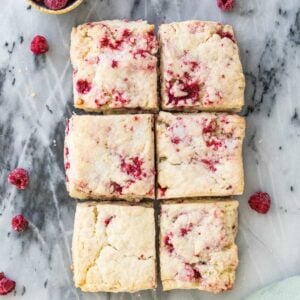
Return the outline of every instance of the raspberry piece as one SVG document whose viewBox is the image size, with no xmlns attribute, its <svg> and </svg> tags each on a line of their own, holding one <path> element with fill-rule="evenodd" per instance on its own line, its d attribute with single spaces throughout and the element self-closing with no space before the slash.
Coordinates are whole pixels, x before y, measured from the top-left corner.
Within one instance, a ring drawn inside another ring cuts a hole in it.
<svg viewBox="0 0 300 300">
<path fill-rule="evenodd" d="M 107 218 L 104 220 L 104 224 L 106 228 L 107 227 L 115 216 L 111 216 Z"/>
<path fill-rule="evenodd" d="M 87 94 L 91 89 L 91 84 L 86 80 L 78 80 L 76 84 L 76 91 L 77 89 L 78 93 L 83 94 Z"/>
<path fill-rule="evenodd" d="M 217 169 L 215 165 L 219 163 L 219 161 L 218 160 L 208 159 L 202 159 L 201 161 L 210 171 L 215 172 L 217 171 Z"/>
<path fill-rule="evenodd" d="M 31 44 L 30 48 L 33 53 L 37 55 L 46 53 L 49 49 L 49 47 L 46 38 L 40 35 L 36 35 L 31 42 Z"/>
<path fill-rule="evenodd" d="M 127 173 L 127 175 L 133 176 L 135 178 L 141 180 L 142 173 L 142 169 L 143 161 L 137 157 L 132 157 L 134 158 L 129 158 L 129 161 L 131 162 L 125 162 L 124 158 L 123 160 L 122 158 L 121 165 L 121 171 Z"/>
<path fill-rule="evenodd" d="M 185 264 L 186 278 L 186 279 L 190 281 L 197 281 L 202 278 L 202 277 L 199 271 L 196 269 L 191 265 L 187 263 Z"/>
<path fill-rule="evenodd" d="M 224 32 L 221 30 L 220 30 L 216 32 L 221 38 L 221 39 L 226 38 L 230 39 L 233 43 L 236 43 L 235 39 L 232 34 L 233 33 L 228 32 Z"/>
<path fill-rule="evenodd" d="M 217 6 L 222 10 L 227 12 L 228 11 L 232 10 L 234 6 L 235 2 L 235 0 L 217 0 Z"/>
<path fill-rule="evenodd" d="M 25 169 L 21 168 L 16 168 L 15 170 L 11 171 L 8 177 L 8 181 L 19 189 L 25 189 L 29 183 L 29 175 L 27 171 Z"/>
<path fill-rule="evenodd" d="M 0 273 L 0 295 L 5 295 L 9 293 L 15 289 L 16 283 L 16 282 L 6 277 L 5 277 L 4 273 Z"/>
<path fill-rule="evenodd" d="M 68 0 L 44 0 L 44 2 L 45 6 L 49 8 L 50 9 L 54 10 L 58 10 L 64 8 L 67 4 Z"/>
<path fill-rule="evenodd" d="M 28 226 L 28 222 L 26 218 L 22 215 L 17 215 L 12 219 L 11 223 L 13 230 L 20 232 L 22 232 L 26 230 Z"/>
<path fill-rule="evenodd" d="M 168 234 L 164 237 L 163 241 L 165 248 L 169 251 L 167 252 L 172 253 L 174 251 L 174 247 L 172 241 L 171 243 L 171 238 L 173 235 L 174 234 L 170 233 Z"/>
<path fill-rule="evenodd" d="M 256 192 L 249 198 L 248 202 L 250 207 L 257 212 L 262 214 L 266 214 L 269 211 L 271 203 L 271 199 L 268 193 L 262 192 Z"/>
<path fill-rule="evenodd" d="M 197 82 L 188 83 L 181 80 L 179 80 L 174 82 L 170 82 L 168 88 L 167 86 L 168 103 L 166 104 L 174 103 L 174 105 L 179 105 L 179 102 L 182 101 L 185 103 L 189 100 L 193 103 L 197 102 L 199 97 L 199 86 Z M 179 89 L 181 95 L 179 96 L 175 94 L 174 93 L 174 89 L 177 90 Z"/>
</svg>

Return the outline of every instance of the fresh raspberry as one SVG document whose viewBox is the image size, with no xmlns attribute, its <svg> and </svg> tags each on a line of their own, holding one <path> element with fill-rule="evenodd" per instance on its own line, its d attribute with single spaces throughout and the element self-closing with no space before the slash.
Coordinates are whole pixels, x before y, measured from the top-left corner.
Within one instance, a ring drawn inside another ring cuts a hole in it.
<svg viewBox="0 0 300 300">
<path fill-rule="evenodd" d="M 37 55 L 46 53 L 49 49 L 49 47 L 46 38 L 40 35 L 36 35 L 31 42 L 31 44 L 30 48 L 33 53 Z"/>
<path fill-rule="evenodd" d="M 50 9 L 54 10 L 58 10 L 64 8 L 67 4 L 68 0 L 44 0 L 44 2 L 45 6 L 49 8 Z"/>
<path fill-rule="evenodd" d="M 268 193 L 262 192 L 256 192 L 249 198 L 248 202 L 250 207 L 257 212 L 262 214 L 266 214 L 269 211 L 271 203 L 271 199 Z"/>
<path fill-rule="evenodd" d="M 78 93 L 83 94 L 87 94 L 91 89 L 91 84 L 86 80 L 78 80 L 76 84 L 76 91 L 77 89 Z"/>
<path fill-rule="evenodd" d="M 235 2 L 235 0 L 217 0 L 217 6 L 222 10 L 227 12 L 228 11 L 232 10 L 234 6 Z"/>
<path fill-rule="evenodd" d="M 12 219 L 11 223 L 13 230 L 20 232 L 21 232 L 26 230 L 28 226 L 28 222 L 26 218 L 22 215 L 17 215 Z"/>
<path fill-rule="evenodd" d="M 8 278 L 3 274 L 5 273 L 0 273 L 0 295 L 5 295 L 9 293 L 15 289 L 16 283 L 16 282 Z"/>
<path fill-rule="evenodd" d="M 21 168 L 16 168 L 15 170 L 11 171 L 8 177 L 8 181 L 19 189 L 25 189 L 29 183 L 29 175 L 27 171 L 25 169 Z"/>
</svg>

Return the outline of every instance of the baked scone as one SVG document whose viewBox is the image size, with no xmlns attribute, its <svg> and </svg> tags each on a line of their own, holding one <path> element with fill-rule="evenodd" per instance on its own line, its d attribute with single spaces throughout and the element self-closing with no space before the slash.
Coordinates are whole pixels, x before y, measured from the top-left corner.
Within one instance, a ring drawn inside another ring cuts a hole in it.
<svg viewBox="0 0 300 300">
<path fill-rule="evenodd" d="M 66 180 L 67 189 L 71 197 L 82 199 L 94 198 L 95 199 L 106 199 L 119 198 L 131 201 L 138 201 L 143 198 L 154 198 L 154 192 L 155 171 L 154 162 L 154 147 L 153 116 L 149 114 L 139 114 L 137 115 L 104 115 L 100 116 L 84 115 L 78 116 L 74 115 L 67 124 L 65 143 L 65 158 Z"/>
<path fill-rule="evenodd" d="M 132 109 L 137 110 L 141 109 L 152 111 L 157 109 L 157 56 L 158 44 L 154 32 L 154 25 L 151 25 L 144 21 L 130 21 L 112 20 L 84 24 L 72 29 L 71 37 L 71 61 L 74 69 L 73 78 L 74 102 L 75 107 L 83 109 L 86 111 L 116 111 Z"/>
<path fill-rule="evenodd" d="M 235 273 L 238 263 L 237 247 L 235 243 L 235 239 L 237 231 L 237 212 L 238 202 L 233 200 L 229 201 L 215 201 L 215 199 L 208 201 L 187 202 L 170 204 L 162 204 L 161 208 L 160 225 L 160 269 L 162 284 L 164 290 L 178 289 L 197 289 L 216 293 L 234 288 Z"/>
<path fill-rule="evenodd" d="M 148 206 L 135 206 L 118 203 L 113 204 L 109 203 L 104 204 L 88 203 L 79 203 L 76 210 L 72 245 L 73 261 L 73 266 L 75 286 L 86 292 L 135 292 L 141 290 L 156 288 L 155 251 L 155 234 L 154 211 L 152 207 Z"/>
<path fill-rule="evenodd" d="M 242 145 L 245 132 L 245 119 L 239 116 L 222 113 L 175 114 L 164 112 L 160 112 L 156 124 L 158 172 L 158 184 L 159 188 L 158 195 L 159 198 L 174 198 L 208 196 L 219 196 L 238 195 L 243 193 L 244 185 L 244 178 L 242 154 Z"/>
<path fill-rule="evenodd" d="M 185 21 L 176 23 L 164 24 L 159 27 L 159 34 L 161 53 L 161 84 L 162 106 L 163 110 L 208 111 L 240 111 L 244 103 L 244 95 L 245 81 L 239 56 L 239 52 L 234 35 L 233 30 L 231 26 L 214 22 L 194 21 Z"/>
</svg>

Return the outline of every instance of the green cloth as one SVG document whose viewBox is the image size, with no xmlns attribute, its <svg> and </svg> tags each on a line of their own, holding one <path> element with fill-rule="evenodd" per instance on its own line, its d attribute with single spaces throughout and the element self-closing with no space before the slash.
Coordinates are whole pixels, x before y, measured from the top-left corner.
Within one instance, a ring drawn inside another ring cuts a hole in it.
<svg viewBox="0 0 300 300">
<path fill-rule="evenodd" d="M 256 292 L 244 300 L 300 300 L 300 276 L 295 276 L 276 283 L 274 283 Z"/>
</svg>

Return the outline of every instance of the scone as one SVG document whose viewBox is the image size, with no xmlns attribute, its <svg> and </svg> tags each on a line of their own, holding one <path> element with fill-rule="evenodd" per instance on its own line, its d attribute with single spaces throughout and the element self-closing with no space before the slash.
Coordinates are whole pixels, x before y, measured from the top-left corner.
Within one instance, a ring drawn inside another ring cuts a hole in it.
<svg viewBox="0 0 300 300">
<path fill-rule="evenodd" d="M 244 103 L 244 95 L 245 81 L 239 56 L 239 52 L 235 37 L 231 26 L 213 22 L 193 21 L 181 22 L 161 25 L 159 29 L 159 33 L 161 53 L 161 85 L 162 107 L 164 110 L 195 111 L 240 111 Z"/>
<path fill-rule="evenodd" d="M 119 198 L 131 201 L 138 201 L 144 198 L 154 198 L 154 192 L 155 171 L 154 162 L 154 147 L 153 116 L 148 114 L 141 114 L 137 115 L 110 115 L 100 116 L 84 115 L 78 116 L 74 115 L 69 121 L 66 128 L 65 149 L 65 158 L 66 180 L 67 189 L 71 197 L 82 199 L 94 198 L 95 199 L 106 199 Z"/>
<path fill-rule="evenodd" d="M 141 206 L 132 206 L 115 202 L 115 204 L 108 203 L 104 204 L 88 203 L 82 203 L 77 205 L 74 227 L 73 242 L 72 246 L 74 279 L 75 285 L 85 292 L 135 292 L 141 290 L 156 288 L 155 253 L 155 235 L 154 212 L 153 207 Z"/>
<path fill-rule="evenodd" d="M 72 29 L 71 37 L 71 61 L 74 69 L 73 78 L 74 102 L 75 107 L 83 109 L 87 111 L 102 111 L 141 110 L 153 111 L 157 109 L 157 53 L 158 47 L 156 38 L 154 34 L 154 25 L 147 24 L 145 21 L 131 21 L 111 20 L 84 24 Z"/>
<path fill-rule="evenodd" d="M 175 198 L 209 196 L 219 196 L 238 195 L 243 193 L 244 185 L 244 178 L 242 154 L 242 145 L 245 132 L 245 119 L 239 116 L 222 113 L 175 114 L 164 112 L 160 112 L 157 121 L 156 126 L 158 178 L 158 198 Z"/>
<path fill-rule="evenodd" d="M 161 278 L 164 290 L 179 289 L 197 289 L 216 293 L 234 288 L 235 273 L 238 263 L 237 247 L 235 243 L 235 239 L 237 231 L 237 212 L 238 202 L 233 200 L 229 201 L 215 201 L 215 199 L 204 202 L 187 202 L 171 204 L 166 203 L 161 206 L 160 227 L 160 268 Z"/>
</svg>

